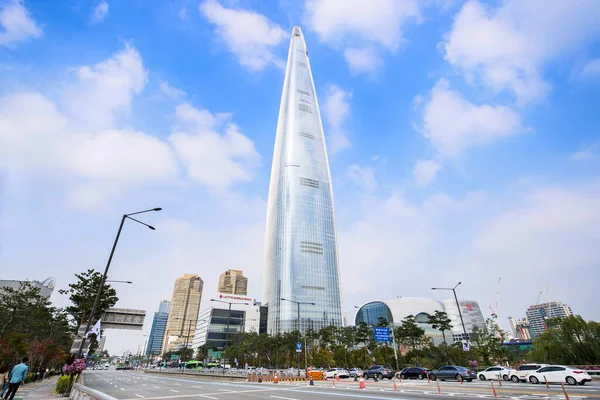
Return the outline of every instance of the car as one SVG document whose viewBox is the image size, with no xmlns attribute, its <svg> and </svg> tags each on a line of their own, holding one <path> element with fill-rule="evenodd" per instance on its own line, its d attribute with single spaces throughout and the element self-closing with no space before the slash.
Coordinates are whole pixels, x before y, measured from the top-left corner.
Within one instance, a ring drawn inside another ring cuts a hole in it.
<svg viewBox="0 0 600 400">
<path fill-rule="evenodd" d="M 367 370 L 363 372 L 363 377 L 366 379 L 378 377 L 376 378 L 380 380 L 387 377 L 390 381 L 394 376 L 394 372 L 392 368 L 388 365 L 373 365 Z"/>
<path fill-rule="evenodd" d="M 527 381 L 533 384 L 537 384 L 541 382 L 556 383 L 561 383 L 565 382 L 570 385 L 577 385 L 575 384 L 583 385 L 587 382 L 591 382 L 592 380 L 591 376 L 585 371 L 581 369 L 578 369 L 567 366 L 557 365 L 548 365 L 530 373 L 527 376 Z"/>
<path fill-rule="evenodd" d="M 353 378 L 356 377 L 361 377 L 363 376 L 363 372 L 361 368 L 351 368 L 349 371 L 349 377 Z"/>
<path fill-rule="evenodd" d="M 403 379 L 417 379 L 421 380 L 427 377 L 430 371 L 426 368 L 420 367 L 408 367 L 396 373 L 396 378 Z"/>
<path fill-rule="evenodd" d="M 340 378 L 347 378 L 350 376 L 348 370 L 341 368 L 332 368 L 328 370 L 327 369 L 326 376 L 328 378 L 335 378 L 336 376 Z"/>
<path fill-rule="evenodd" d="M 547 366 L 547 364 L 529 363 L 521 365 L 517 370 L 512 370 L 510 375 L 510 379 L 514 382 L 526 381 L 527 375 L 543 367 Z"/>
<path fill-rule="evenodd" d="M 494 366 L 496 367 L 491 367 L 479 372 L 478 375 L 479 379 L 483 381 L 486 380 L 493 380 L 502 379 L 506 381 L 510 380 L 511 374 L 515 370 L 499 366 Z"/>
<path fill-rule="evenodd" d="M 465 381 L 470 382 L 477 378 L 477 375 L 471 370 L 465 367 L 459 366 L 445 366 L 440 368 L 429 373 L 429 379 L 434 380 L 439 379 L 443 381 L 447 379 L 454 379 L 457 381 Z"/>
</svg>

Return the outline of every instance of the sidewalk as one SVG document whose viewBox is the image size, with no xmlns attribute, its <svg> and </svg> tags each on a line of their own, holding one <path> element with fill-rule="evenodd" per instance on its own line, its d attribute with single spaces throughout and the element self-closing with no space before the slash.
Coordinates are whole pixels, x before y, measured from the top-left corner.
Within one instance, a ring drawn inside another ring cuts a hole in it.
<svg viewBox="0 0 600 400">
<path fill-rule="evenodd" d="M 36 383 L 30 383 L 20 387 L 15 396 L 13 400 L 38 400 L 60 398 L 61 396 L 54 393 L 58 376 L 54 376 L 47 379 L 42 382 Z"/>
</svg>

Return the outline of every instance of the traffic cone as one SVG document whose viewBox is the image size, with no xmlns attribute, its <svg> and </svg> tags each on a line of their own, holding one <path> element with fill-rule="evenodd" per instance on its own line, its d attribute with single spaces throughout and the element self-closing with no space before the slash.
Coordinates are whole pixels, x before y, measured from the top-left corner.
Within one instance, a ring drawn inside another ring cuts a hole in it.
<svg viewBox="0 0 600 400">
<path fill-rule="evenodd" d="M 274 376 L 273 383 L 277 383 L 279 382 L 277 373 L 275 373 Z"/>
<path fill-rule="evenodd" d="M 364 378 L 361 375 L 359 382 L 359 389 L 366 389 L 365 384 Z"/>
</svg>

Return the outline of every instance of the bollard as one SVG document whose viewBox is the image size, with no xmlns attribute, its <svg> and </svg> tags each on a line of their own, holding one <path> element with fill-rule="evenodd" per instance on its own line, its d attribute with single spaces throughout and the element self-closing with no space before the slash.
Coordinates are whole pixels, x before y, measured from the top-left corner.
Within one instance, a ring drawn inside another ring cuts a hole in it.
<svg viewBox="0 0 600 400">
<path fill-rule="evenodd" d="M 377 382 L 378 382 L 377 374 L 375 374 L 374 377 L 374 381 Z"/>
<path fill-rule="evenodd" d="M 394 390 L 395 391 L 397 391 L 396 379 L 394 378 L 393 384 Z"/>
<path fill-rule="evenodd" d="M 438 394 L 441 394 L 441 390 L 439 382 L 439 380 L 436 380 L 437 384 L 438 392 Z"/>
<path fill-rule="evenodd" d="M 429 373 L 427 374 L 428 384 L 430 384 L 430 377 Z"/>
<path fill-rule="evenodd" d="M 332 380 L 332 387 L 335 388 L 336 375 L 334 375 L 334 378 Z"/>
<path fill-rule="evenodd" d="M 502 382 L 500 376 L 498 376 L 498 381 L 500 388 L 502 386 Z"/>
<path fill-rule="evenodd" d="M 461 373 L 460 376 L 460 384 L 463 385 L 463 378 Z"/>
<path fill-rule="evenodd" d="M 566 390 L 565 386 L 563 382 L 561 382 L 561 384 L 563 391 L 566 400 L 570 400 L 570 398 Z"/>
<path fill-rule="evenodd" d="M 356 373 L 354 377 L 354 380 L 355 382 L 358 381 L 358 373 Z"/>
<path fill-rule="evenodd" d="M 497 394 L 496 389 L 495 389 L 493 381 L 492 380 L 490 381 L 494 396 L 494 397 L 498 397 Z"/>
<path fill-rule="evenodd" d="M 544 376 L 545 384 L 547 389 L 549 389 L 549 384 L 545 375 Z"/>
<path fill-rule="evenodd" d="M 314 386 L 314 384 L 312 374 L 310 374 L 309 377 L 309 386 Z"/>
<path fill-rule="evenodd" d="M 257 376 L 257 381 L 258 383 L 262 383 L 262 374 L 258 375 Z"/>
</svg>

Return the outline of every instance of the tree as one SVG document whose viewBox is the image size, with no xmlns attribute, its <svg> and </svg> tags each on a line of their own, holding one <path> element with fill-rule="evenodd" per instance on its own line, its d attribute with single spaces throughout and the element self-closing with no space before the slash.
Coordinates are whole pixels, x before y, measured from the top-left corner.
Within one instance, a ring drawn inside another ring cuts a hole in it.
<svg viewBox="0 0 600 400">
<path fill-rule="evenodd" d="M 395 335 L 399 340 L 400 343 L 408 347 L 413 350 L 415 350 L 422 345 L 425 340 L 425 330 L 419 327 L 413 315 L 408 315 L 401 321 L 401 325 L 395 330 Z"/>
<path fill-rule="evenodd" d="M 437 310 L 434 313 L 434 315 L 429 317 L 429 322 L 432 326 L 433 329 L 436 329 L 442 332 L 443 338 L 444 343 L 446 343 L 446 339 L 445 334 L 446 331 L 451 331 L 452 327 L 451 321 L 448 317 L 446 312 Z"/>
<path fill-rule="evenodd" d="M 79 274 L 75 274 L 78 282 L 70 284 L 68 290 L 60 289 L 59 293 L 69 295 L 72 305 L 66 308 L 67 312 L 71 315 L 76 322 L 78 328 L 88 320 L 93 307 L 98 289 L 102 281 L 103 274 L 97 272 L 92 269 Z M 92 317 L 92 321 L 98 320 L 103 314 L 107 310 L 115 305 L 118 300 L 116 290 L 105 282 L 102 292 L 95 314 Z"/>
<path fill-rule="evenodd" d="M 474 332 L 476 349 L 483 359 L 484 365 L 490 365 L 492 358 L 499 362 L 503 354 L 502 345 L 503 341 L 498 324 L 493 319 L 488 318 L 483 328 L 475 333 Z"/>
</svg>

